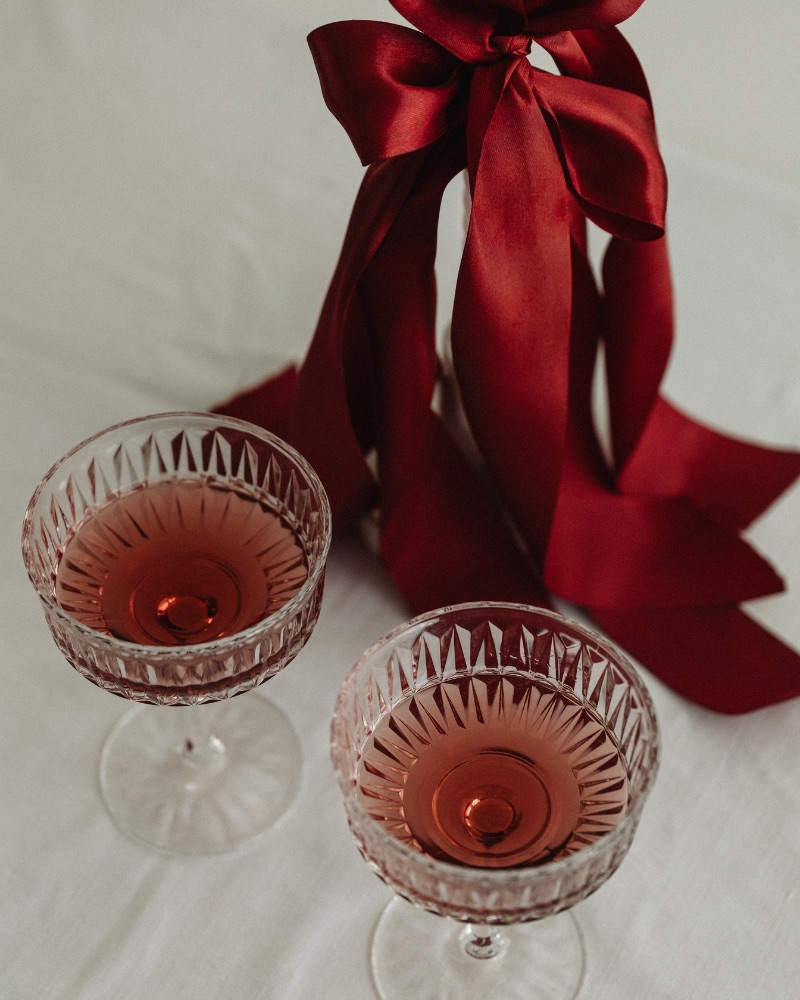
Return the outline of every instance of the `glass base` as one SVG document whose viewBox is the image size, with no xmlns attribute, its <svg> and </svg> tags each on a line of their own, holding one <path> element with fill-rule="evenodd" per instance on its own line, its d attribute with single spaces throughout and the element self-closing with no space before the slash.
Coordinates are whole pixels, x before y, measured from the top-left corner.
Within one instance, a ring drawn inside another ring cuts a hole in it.
<svg viewBox="0 0 800 1000">
<path fill-rule="evenodd" d="M 429 913 L 397 897 L 385 909 L 377 925 L 372 944 L 372 972 L 379 995 L 385 1000 L 514 1000 L 573 1000 L 580 988 L 584 972 L 584 950 L 582 938 L 575 919 L 567 911 L 538 921 L 515 925 L 477 928 Z"/>
<path fill-rule="evenodd" d="M 232 699 L 190 707 L 137 706 L 123 716 L 113 728 L 101 754 L 100 783 L 104 801 L 116 825 L 130 838 L 166 852 L 187 855 L 209 855 L 230 852 L 270 828 L 287 809 L 299 788 L 302 759 L 300 744 L 292 724 L 281 710 L 256 691 Z"/>
</svg>

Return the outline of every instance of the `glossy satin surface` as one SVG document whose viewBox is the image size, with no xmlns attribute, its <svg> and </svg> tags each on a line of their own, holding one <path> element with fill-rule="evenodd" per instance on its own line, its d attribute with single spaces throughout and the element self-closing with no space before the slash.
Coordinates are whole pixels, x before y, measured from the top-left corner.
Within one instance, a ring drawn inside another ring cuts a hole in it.
<svg viewBox="0 0 800 1000">
<path fill-rule="evenodd" d="M 367 167 L 316 332 L 292 393 L 290 373 L 226 407 L 251 419 L 289 421 L 289 437 L 320 471 L 341 526 L 380 502 L 382 513 L 381 553 L 414 611 L 468 599 L 511 599 L 547 604 L 551 593 L 584 607 L 620 644 L 683 695 L 720 712 L 742 712 L 800 694 L 800 662 L 795 653 L 739 609 L 740 602 L 782 589 L 778 574 L 740 534 L 799 475 L 800 456 L 724 437 L 679 411 L 659 393 L 674 337 L 672 291 L 664 221 L 666 186 L 646 80 L 634 53 L 615 26 L 638 9 L 639 2 L 433 2 L 394 0 L 413 28 L 373 21 L 338 22 L 315 30 L 309 39 L 325 98 Z M 438 211 L 445 185 L 466 166 L 473 203 L 452 314 L 453 361 L 460 397 L 492 485 L 477 477 L 430 406 L 439 371 L 435 340 L 435 260 Z M 600 344 L 604 348 L 613 458 L 603 454 L 590 404 L 592 373 Z M 586 243 L 587 219 L 611 234 L 598 283 L 590 267 Z M 535 44 L 549 52 L 560 72 L 537 70 L 525 57 Z M 376 478 L 363 457 L 374 448 L 378 457 Z M 502 508 L 510 513 L 523 544 L 507 527 Z M 753 660 L 761 664 L 757 685 L 749 673 Z"/>
</svg>

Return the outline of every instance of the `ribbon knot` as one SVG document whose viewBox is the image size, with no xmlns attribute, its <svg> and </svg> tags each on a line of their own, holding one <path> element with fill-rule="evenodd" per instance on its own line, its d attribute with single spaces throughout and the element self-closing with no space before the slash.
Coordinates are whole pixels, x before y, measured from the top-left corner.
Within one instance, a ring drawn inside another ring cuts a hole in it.
<svg viewBox="0 0 800 1000">
<path fill-rule="evenodd" d="M 499 52 L 503 57 L 516 56 L 524 57 L 530 53 L 532 46 L 532 40 L 530 35 L 526 34 L 518 34 L 513 36 L 503 35 L 493 35 L 490 41 L 491 46 Z"/>
</svg>

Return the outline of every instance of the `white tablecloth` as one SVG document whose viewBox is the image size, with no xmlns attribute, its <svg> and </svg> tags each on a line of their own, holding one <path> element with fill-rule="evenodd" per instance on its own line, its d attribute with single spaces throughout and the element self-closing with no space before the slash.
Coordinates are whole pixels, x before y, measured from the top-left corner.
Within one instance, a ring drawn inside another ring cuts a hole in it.
<svg viewBox="0 0 800 1000">
<path fill-rule="evenodd" d="M 117 832 L 101 805 L 96 767 L 103 740 L 127 704 L 89 685 L 67 666 L 52 643 L 20 562 L 19 529 L 26 501 L 44 471 L 72 444 L 114 421 L 162 409 L 205 409 L 306 350 L 362 171 L 344 133 L 323 106 L 304 35 L 314 24 L 353 14 L 393 17 L 364 0 L 285 13 L 277 3 L 191 1 L 185 4 L 9 0 L 0 15 L 0 325 L 2 396 L 0 778 L 0 996 L 6 1000 L 236 1000 L 371 997 L 368 938 L 390 892 L 365 868 L 349 836 L 328 761 L 328 721 L 337 687 L 361 650 L 407 614 L 376 558 L 354 540 L 334 546 L 321 621 L 308 647 L 267 689 L 300 730 L 305 759 L 301 791 L 290 811 L 264 839 L 234 855 L 202 860 L 167 857 L 133 844 Z M 583 996 L 594 1000 L 795 998 L 800 990 L 800 701 L 731 719 L 693 707 L 648 676 L 663 727 L 664 765 L 631 853 L 616 877 L 576 909 L 589 953 Z M 678 310 L 678 338 L 665 388 L 674 401 L 725 430 L 768 442 L 800 447 L 800 202 L 714 163 L 669 148 L 671 241 Z M 800 489 L 794 487 L 749 533 L 789 581 L 789 594 L 752 604 L 750 611 L 800 648 Z"/>
</svg>

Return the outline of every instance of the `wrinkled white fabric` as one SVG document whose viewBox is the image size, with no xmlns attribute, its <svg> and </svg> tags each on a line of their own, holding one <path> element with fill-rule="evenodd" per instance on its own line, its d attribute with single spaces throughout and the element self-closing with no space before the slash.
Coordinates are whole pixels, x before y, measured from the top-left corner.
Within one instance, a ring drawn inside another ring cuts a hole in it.
<svg viewBox="0 0 800 1000">
<path fill-rule="evenodd" d="M 10 1000 L 298 1000 L 373 996 L 367 952 L 372 928 L 391 893 L 366 869 L 349 836 L 328 760 L 328 722 L 337 687 L 362 650 L 407 614 L 376 558 L 354 542 L 334 546 L 321 621 L 308 647 L 267 689 L 298 726 L 305 756 L 302 789 L 288 814 L 262 841 L 234 855 L 208 860 L 165 857 L 130 843 L 113 827 L 101 803 L 96 769 L 103 740 L 127 704 L 91 686 L 68 667 L 52 643 L 21 564 L 18 539 L 24 506 L 43 472 L 72 444 L 110 423 L 151 411 L 209 407 L 306 350 L 362 171 L 347 139 L 321 100 L 304 33 L 321 22 L 354 15 L 395 19 L 389 5 L 368 0 L 303 4 L 302 10 L 253 1 L 121 4 L 113 0 L 8 0 L 0 13 L 0 358 L 3 486 L 0 490 L 0 644 L 0 997 Z M 730 720 L 693 707 L 650 678 L 663 729 L 664 765 L 631 853 L 615 878 L 576 910 L 586 940 L 588 967 L 582 995 L 593 1000 L 795 998 L 800 989 L 800 701 Z M 675 402 L 718 427 L 766 442 L 800 448 L 800 194 L 781 191 L 675 145 L 669 146 L 671 241 L 678 312 L 677 340 L 665 388 Z M 800 488 L 793 488 L 749 533 L 789 582 L 788 594 L 752 604 L 750 611 L 800 648 Z M 462 208 L 458 194 L 451 198 L 443 273 L 451 274 Z"/>
</svg>

